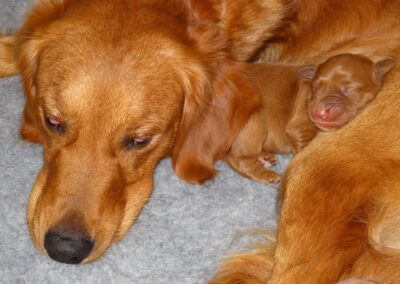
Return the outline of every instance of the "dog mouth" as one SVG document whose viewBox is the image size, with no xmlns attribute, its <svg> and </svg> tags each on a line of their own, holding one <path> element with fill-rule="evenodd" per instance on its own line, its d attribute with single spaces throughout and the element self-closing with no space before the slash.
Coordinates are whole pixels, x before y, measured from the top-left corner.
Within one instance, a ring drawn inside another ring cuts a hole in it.
<svg viewBox="0 0 400 284">
<path fill-rule="evenodd" d="M 320 129 L 324 131 L 333 131 L 338 129 L 347 124 L 347 121 L 343 120 L 339 121 L 328 122 L 323 120 L 316 119 L 312 117 L 311 116 L 311 121 Z"/>
</svg>

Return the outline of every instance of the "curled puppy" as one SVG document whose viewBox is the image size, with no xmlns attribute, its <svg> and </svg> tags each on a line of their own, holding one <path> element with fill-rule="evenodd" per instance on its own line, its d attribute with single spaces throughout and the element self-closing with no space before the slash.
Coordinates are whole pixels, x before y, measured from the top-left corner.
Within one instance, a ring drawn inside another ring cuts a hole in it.
<svg viewBox="0 0 400 284">
<path fill-rule="evenodd" d="M 272 153 L 297 153 L 302 149 L 321 131 L 329 131 L 340 128 L 356 117 L 376 96 L 381 88 L 384 77 L 393 68 L 395 61 L 391 59 L 383 60 L 376 63 L 363 56 L 351 54 L 340 54 L 332 57 L 318 65 L 313 65 L 297 68 L 292 66 L 264 64 L 248 65 L 246 72 L 253 82 L 258 88 L 262 96 L 262 104 L 259 111 L 252 115 L 233 143 L 231 148 L 225 159 L 228 164 L 244 176 L 263 182 L 275 183 L 280 181 L 280 175 L 264 167 L 264 165 L 277 163 Z"/>
</svg>

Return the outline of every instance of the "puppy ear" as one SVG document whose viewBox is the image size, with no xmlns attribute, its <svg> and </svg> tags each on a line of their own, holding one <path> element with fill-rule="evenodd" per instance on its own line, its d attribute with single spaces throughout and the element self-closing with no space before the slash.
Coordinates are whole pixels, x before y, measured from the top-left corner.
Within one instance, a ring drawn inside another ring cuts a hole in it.
<svg viewBox="0 0 400 284">
<path fill-rule="evenodd" d="M 385 76 L 390 72 L 395 65 L 396 63 L 396 61 L 392 59 L 384 59 L 386 60 L 382 60 L 374 64 L 373 79 L 374 83 L 378 85 L 381 85 Z"/>
<path fill-rule="evenodd" d="M 315 65 L 306 65 L 308 66 L 303 66 L 298 68 L 297 70 L 297 74 L 299 78 L 306 81 L 310 81 L 314 79 L 316 72 L 317 66 Z"/>
<path fill-rule="evenodd" d="M 215 161 L 224 157 L 228 151 L 235 137 L 247 121 L 250 115 L 257 110 L 260 104 L 260 97 L 257 91 L 251 84 L 242 72 L 242 67 L 236 64 L 232 64 L 221 67 L 214 81 L 209 83 L 210 89 L 205 90 L 207 94 L 203 95 L 195 94 L 187 94 L 180 126 L 173 150 L 173 163 L 176 174 L 183 179 L 192 183 L 201 183 L 208 179 L 212 178 L 216 172 L 214 166 Z M 199 100 L 203 100 L 200 106 L 192 100 Z M 198 108 L 192 108 L 193 104 L 197 104 Z"/>
</svg>

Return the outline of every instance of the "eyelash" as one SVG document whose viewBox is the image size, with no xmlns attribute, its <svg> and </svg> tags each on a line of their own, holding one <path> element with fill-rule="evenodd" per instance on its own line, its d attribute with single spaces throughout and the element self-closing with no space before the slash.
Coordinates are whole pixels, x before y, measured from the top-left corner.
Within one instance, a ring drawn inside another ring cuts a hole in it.
<svg viewBox="0 0 400 284">
<path fill-rule="evenodd" d="M 46 116 L 45 118 L 45 122 L 47 126 L 53 130 L 54 130 L 59 133 L 64 131 L 64 127 L 59 120 L 53 117 Z"/>
</svg>

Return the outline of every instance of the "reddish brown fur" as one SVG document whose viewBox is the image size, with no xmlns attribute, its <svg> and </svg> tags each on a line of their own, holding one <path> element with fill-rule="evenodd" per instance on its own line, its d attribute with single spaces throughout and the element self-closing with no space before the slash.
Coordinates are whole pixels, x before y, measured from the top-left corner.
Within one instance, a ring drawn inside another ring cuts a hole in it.
<svg viewBox="0 0 400 284">
<path fill-rule="evenodd" d="M 375 74 L 384 77 L 393 66 L 394 60 L 379 61 L 376 65 L 366 57 L 350 54 L 336 55 L 317 66 L 310 66 L 298 68 L 293 66 L 264 64 L 247 65 L 245 72 L 258 88 L 261 94 L 262 102 L 260 110 L 251 115 L 245 126 L 234 140 L 229 152 L 224 158 L 232 167 L 244 176 L 268 183 L 278 182 L 281 178 L 278 174 L 268 169 L 259 161 L 270 156 L 271 152 L 284 154 L 297 153 L 301 150 L 317 135 L 320 130 L 331 130 L 340 128 L 356 117 L 376 96 L 381 88 L 381 80 L 374 82 Z M 315 114 L 322 109 L 326 112 L 327 116 L 321 118 Z M 335 117 L 331 112 L 335 106 Z M 310 84 L 304 82 L 303 80 L 310 81 Z M 384 61 L 388 64 L 380 64 Z"/>
<path fill-rule="evenodd" d="M 351 54 L 340 54 L 332 57 L 317 66 L 310 66 L 301 68 L 298 73 L 303 79 L 311 81 L 311 96 L 308 109 L 310 118 L 320 130 L 335 130 L 345 125 L 353 119 L 376 97 L 382 86 L 382 82 L 387 73 L 395 66 L 395 61 L 391 59 L 387 59 L 374 63 L 369 59 L 363 56 Z"/>
<path fill-rule="evenodd" d="M 232 260 L 221 268 L 222 273 L 217 275 L 210 283 L 334 283 L 342 279 L 348 282 L 367 281 L 382 283 L 398 283 L 400 254 L 398 248 L 398 220 L 399 200 L 398 191 L 400 151 L 399 144 L 400 107 L 398 94 L 400 87 L 400 69 L 398 65 L 389 75 L 377 99 L 351 123 L 335 132 L 320 135 L 294 159 L 289 168 L 283 183 L 282 194 L 283 202 L 275 252 L 261 255 L 265 257 L 260 260 L 260 254 L 240 255 L 241 261 Z M 293 17 L 288 19 L 289 24 L 275 39 L 270 41 L 264 59 L 279 60 L 299 64 L 314 63 L 340 53 L 355 53 L 364 55 L 375 61 L 385 58 L 399 58 L 400 1 L 354 1 L 319 0 L 315 1 L 293 1 Z"/>
<path fill-rule="evenodd" d="M 185 0 L 116 1 L 102 0 L 41 0 L 33 9 L 22 28 L 14 35 L 0 37 L 0 76 L 22 73 L 24 88 L 27 99 L 21 133 L 23 139 L 44 144 L 44 165 L 38 176 L 31 195 L 28 211 L 28 223 L 33 241 L 40 251 L 46 253 L 44 242 L 46 233 L 51 232 L 66 238 L 79 238 L 95 241 L 93 249 L 83 262 L 93 261 L 103 253 L 111 243 L 122 238 L 133 223 L 151 194 L 153 170 L 160 159 L 173 152 L 174 167 L 180 176 L 191 182 L 201 182 L 215 173 L 213 162 L 225 154 L 231 141 L 251 113 L 257 109 L 259 103 L 252 86 L 241 73 L 239 64 L 233 59 L 247 59 L 254 53 L 279 25 L 285 12 L 284 0 L 250 1 L 243 7 L 229 1 Z M 243 23 L 239 33 L 235 32 L 234 15 L 240 15 Z M 46 122 L 46 118 L 60 122 L 59 131 Z M 196 149 L 191 148 L 194 140 Z"/>
<path fill-rule="evenodd" d="M 397 14 L 400 9 L 400 3 L 395 0 L 374 0 L 362 2 L 355 0 L 344 1 L 338 0 L 328 0 L 306 1 L 292 0 L 289 5 L 290 11 L 286 16 L 288 24 L 283 26 L 272 39 L 268 40 L 263 60 L 270 61 L 281 61 L 301 64 L 320 61 L 336 54 L 349 53 L 362 54 L 375 61 L 386 58 L 390 58 L 396 50 L 400 37 L 396 32 L 399 20 Z"/>
</svg>

